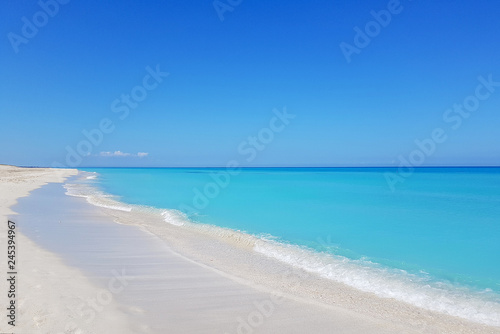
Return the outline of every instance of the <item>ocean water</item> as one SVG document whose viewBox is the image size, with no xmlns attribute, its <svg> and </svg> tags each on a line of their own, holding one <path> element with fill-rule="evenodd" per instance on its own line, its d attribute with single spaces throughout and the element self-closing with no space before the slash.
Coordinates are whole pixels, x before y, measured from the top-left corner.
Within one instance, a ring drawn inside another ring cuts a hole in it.
<svg viewBox="0 0 500 334">
<path fill-rule="evenodd" d="M 154 210 L 163 216 L 165 223 L 189 226 L 202 225 L 217 232 L 220 227 L 244 232 L 256 239 L 255 251 L 325 277 L 383 297 L 399 299 L 424 308 L 500 327 L 500 168 L 418 168 L 393 189 L 387 184 L 385 174 L 397 170 L 382 168 L 260 168 L 242 169 L 237 172 L 212 168 L 87 168 L 81 170 L 82 177 L 65 185 L 69 195 L 86 197 L 90 203 L 119 210 Z"/>
</svg>

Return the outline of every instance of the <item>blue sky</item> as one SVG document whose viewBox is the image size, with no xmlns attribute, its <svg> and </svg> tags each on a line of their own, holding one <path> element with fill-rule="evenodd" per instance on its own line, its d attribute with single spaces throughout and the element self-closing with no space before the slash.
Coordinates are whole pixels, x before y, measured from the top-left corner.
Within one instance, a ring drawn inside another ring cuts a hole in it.
<svg viewBox="0 0 500 334">
<path fill-rule="evenodd" d="M 47 166 L 224 166 L 233 159 L 246 166 L 362 166 L 397 165 L 411 157 L 421 165 L 500 165 L 500 83 L 500 30 L 500 2 L 491 0 L 475 2 L 406 0 L 397 1 L 236 1 L 78 1 L 56 0 L 28 1 L 6 0 L 0 15 L 2 69 L 0 81 L 0 163 Z M 346 58 L 340 46 L 343 42 L 355 48 L 356 26 L 365 34 L 367 26 L 371 29 L 360 47 Z M 269 123 L 284 109 L 295 117 L 270 136 Z M 434 129 L 443 129 L 446 139 L 429 145 L 427 152 L 416 144 L 416 140 L 430 143 Z M 466 117 L 447 110 L 463 103 L 471 103 Z M 139 99 L 128 106 L 120 99 L 132 93 Z M 84 130 L 94 133 L 94 144 L 83 134 Z M 384 20 L 384 25 L 376 23 L 372 10 Z M 156 80 L 149 74 L 154 71 L 164 73 Z M 98 127 L 104 121 L 107 133 Z M 479 87 L 486 79 L 491 85 Z M 475 97 L 478 88 L 482 99 Z"/>
</svg>

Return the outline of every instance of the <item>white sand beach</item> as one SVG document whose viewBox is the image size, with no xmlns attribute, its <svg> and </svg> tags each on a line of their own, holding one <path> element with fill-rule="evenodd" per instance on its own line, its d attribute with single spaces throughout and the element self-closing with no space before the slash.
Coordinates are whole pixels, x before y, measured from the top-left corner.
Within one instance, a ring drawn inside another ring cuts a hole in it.
<svg viewBox="0 0 500 334">
<path fill-rule="evenodd" d="M 77 170 L 0 167 L 0 216 L 3 221 L 0 236 L 1 249 L 6 249 L 6 220 L 22 217 L 27 227 L 47 225 L 47 229 L 58 230 L 56 235 L 35 229 L 16 234 L 19 252 L 17 314 L 16 327 L 12 329 L 5 318 L 0 322 L 0 332 L 31 333 L 296 333 L 500 333 L 500 329 L 425 310 L 390 299 L 377 297 L 294 268 L 255 252 L 251 241 L 245 245 L 232 243 L 234 236 L 213 235 L 202 229 L 196 230 L 168 224 L 155 216 L 95 207 L 87 203 L 84 198 L 65 196 L 61 184 L 66 178 L 77 174 Z M 53 183 L 34 194 L 40 209 L 33 203 L 31 212 L 14 212 L 10 209 L 19 200 L 48 183 Z M 7 282 L 2 278 L 0 304 L 7 305 Z M 6 268 L 7 254 L 1 255 L 1 267 Z M 53 217 L 64 217 L 55 222 Z"/>
</svg>

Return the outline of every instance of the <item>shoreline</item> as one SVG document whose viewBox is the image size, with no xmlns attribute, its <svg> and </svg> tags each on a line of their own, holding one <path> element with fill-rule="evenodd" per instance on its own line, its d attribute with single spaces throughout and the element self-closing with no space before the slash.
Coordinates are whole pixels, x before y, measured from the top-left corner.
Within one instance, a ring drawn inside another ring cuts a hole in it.
<svg viewBox="0 0 500 334">
<path fill-rule="evenodd" d="M 291 298 L 356 312 L 367 316 L 397 324 L 419 331 L 446 333 L 500 333 L 499 327 L 479 323 L 466 319 L 426 309 L 397 300 L 378 296 L 370 292 L 365 292 L 345 284 L 321 277 L 318 275 L 293 266 L 255 251 L 254 246 L 259 242 L 258 238 L 241 232 L 219 227 L 215 233 L 208 225 L 189 224 L 189 226 L 178 226 L 176 216 L 170 225 L 158 213 L 134 210 L 134 205 L 112 200 L 104 205 L 125 210 L 105 208 L 93 202 L 119 223 L 141 226 L 153 234 L 158 236 L 168 243 L 170 247 L 183 256 L 215 269 L 244 284 L 266 291 L 282 292 Z"/>
<path fill-rule="evenodd" d="M 293 317 L 300 317 L 306 310 L 313 309 L 317 317 L 318 332 L 331 332 L 332 326 L 341 332 L 356 333 L 368 328 L 374 333 L 500 333 L 500 328 L 482 325 L 458 318 L 418 308 L 402 302 L 376 296 L 298 269 L 254 251 L 251 244 L 242 244 L 231 242 L 231 238 L 226 238 L 208 233 L 202 229 L 194 230 L 165 223 L 161 216 L 151 213 L 115 210 L 90 205 L 85 199 L 68 197 L 73 201 L 83 203 L 97 212 L 108 217 L 108 222 L 134 226 L 161 240 L 172 253 L 175 260 L 188 268 L 196 268 L 222 285 L 240 289 L 257 301 L 265 299 L 277 312 L 270 315 L 262 326 L 250 327 L 256 333 L 270 333 L 293 322 Z M 232 333 L 238 331 L 239 318 L 232 314 L 223 319 L 231 322 Z M 205 294 L 224 295 L 224 291 L 206 287 L 200 290 Z M 251 303 L 240 314 L 244 319 L 255 311 L 255 306 Z M 33 251 L 42 252 L 44 257 L 49 257 L 50 252 L 41 249 L 33 244 Z M 228 301 L 223 301 L 217 306 L 228 308 Z M 193 307 L 188 302 L 180 301 L 185 307 Z M 117 312 L 115 319 L 123 317 L 123 313 Z M 208 333 L 223 331 L 212 328 Z M 240 303 L 245 300 L 240 291 Z M 198 288 L 201 282 L 197 281 L 194 286 Z M 212 312 L 215 310 L 206 309 L 202 312 Z M 302 333 L 297 328 L 295 333 Z"/>
<path fill-rule="evenodd" d="M 124 270 L 128 283 L 126 289 L 114 296 L 120 311 L 134 325 L 132 333 L 141 333 L 304 333 L 308 332 L 321 333 L 341 332 L 352 333 L 370 332 L 378 334 L 409 332 L 401 327 L 346 310 L 331 308 L 321 304 L 289 297 L 277 291 L 266 291 L 258 289 L 217 270 L 174 252 L 165 241 L 137 226 L 118 224 L 98 208 L 88 204 L 84 198 L 75 198 L 65 195 L 65 189 L 59 184 L 51 184 L 36 190 L 32 195 L 23 199 L 16 208 L 22 212 L 19 218 L 38 245 L 52 253 L 58 254 L 66 265 L 82 270 L 86 277 L 98 285 L 110 279 L 110 269 Z M 49 204 L 58 202 L 62 209 Z"/>
</svg>

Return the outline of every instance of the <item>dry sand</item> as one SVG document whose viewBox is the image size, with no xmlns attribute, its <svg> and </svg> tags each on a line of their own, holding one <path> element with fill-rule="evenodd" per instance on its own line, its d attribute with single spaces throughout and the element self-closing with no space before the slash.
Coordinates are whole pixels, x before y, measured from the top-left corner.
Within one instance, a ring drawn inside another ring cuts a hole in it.
<svg viewBox="0 0 500 334">
<path fill-rule="evenodd" d="M 78 331 L 63 331 L 64 327 L 74 322 L 83 330 L 79 333 L 125 333 L 129 332 L 160 333 L 398 333 L 500 333 L 500 329 L 480 325 L 456 318 L 420 309 L 407 304 L 361 292 L 341 284 L 325 280 L 253 252 L 250 244 L 245 246 L 228 242 L 229 238 L 166 224 L 155 216 L 92 207 L 93 212 L 85 213 L 88 217 L 124 230 L 133 227 L 122 241 L 123 250 L 112 253 L 116 261 L 128 261 L 135 270 L 133 284 L 118 298 L 92 317 L 92 321 L 84 321 L 74 313 L 89 298 L 94 298 L 106 286 L 98 284 L 87 272 L 70 266 L 57 255 L 41 248 L 23 236 L 18 234 L 18 241 L 21 246 L 21 262 L 19 286 L 19 326 L 14 333 L 78 333 Z M 6 223 L 7 216 L 15 217 L 9 209 L 19 197 L 27 196 L 30 191 L 48 182 L 62 182 L 64 178 L 75 174 L 73 170 L 28 169 L 0 166 L 0 215 Z M 95 233 L 95 245 L 103 247 L 117 242 L 107 233 Z M 142 310 L 144 326 L 137 326 L 137 316 L 130 313 L 132 309 Z M 144 265 L 135 264 L 133 257 L 127 258 L 127 246 L 137 256 Z M 0 324 L 0 331 L 11 331 L 4 319 Z M 1 232 L 0 245 L 5 245 L 5 228 Z M 8 288 L 1 279 L 0 294 Z M 75 202 L 85 203 L 84 198 L 70 198 Z M 131 225 L 125 226 L 114 224 L 112 220 Z M 6 259 L 4 255 L 0 265 L 5 268 Z M 6 306 L 6 297 L 1 297 L 0 302 Z"/>
</svg>

